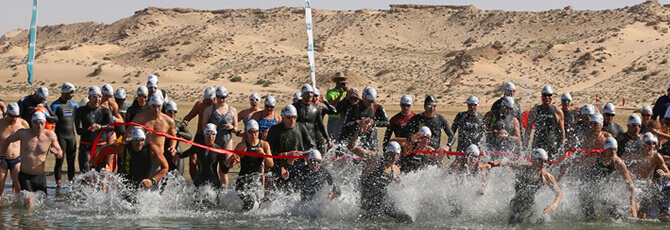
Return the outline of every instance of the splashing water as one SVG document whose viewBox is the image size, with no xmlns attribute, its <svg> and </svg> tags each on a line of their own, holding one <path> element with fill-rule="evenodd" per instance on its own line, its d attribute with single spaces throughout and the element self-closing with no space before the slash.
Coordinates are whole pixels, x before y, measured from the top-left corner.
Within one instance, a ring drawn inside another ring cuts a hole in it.
<svg viewBox="0 0 670 230">
<path fill-rule="evenodd" d="M 412 216 L 414 223 L 401 224 L 388 217 L 366 220 L 360 218 L 358 180 L 363 166 L 348 160 L 332 160 L 335 150 L 324 155 L 323 167 L 330 169 L 342 192 L 341 196 L 330 202 L 326 201 L 327 191 L 323 191 L 314 201 L 302 203 L 298 193 L 274 194 L 271 202 L 259 202 L 252 211 L 240 212 L 242 203 L 234 190 L 224 191 L 208 186 L 196 187 L 174 173 L 169 173 L 160 189 L 132 189 L 124 183 L 124 179 L 116 174 L 101 172 L 89 172 L 77 177 L 76 181 L 52 195 L 55 185 L 50 181 L 49 196 L 39 195 L 34 210 L 23 209 L 22 195 L 6 191 L 1 201 L 0 210 L 3 228 L 17 227 L 66 228 L 86 228 L 99 227 L 128 228 L 264 228 L 270 226 L 283 229 L 310 228 L 358 229 L 363 228 L 409 228 L 413 229 L 434 228 L 508 228 L 509 203 L 514 194 L 514 172 L 508 168 L 493 168 L 488 175 L 488 185 L 484 196 L 477 193 L 482 187 L 481 176 L 452 175 L 435 166 L 403 175 L 403 182 L 389 186 L 389 195 L 400 209 Z M 597 222 L 585 222 L 578 196 L 579 182 L 568 178 L 559 183 L 564 194 L 563 199 L 555 212 L 550 215 L 543 214 L 543 209 L 554 201 L 555 196 L 552 190 L 545 186 L 537 194 L 532 216 L 520 227 L 543 228 L 649 228 L 667 229 L 668 224 L 657 220 L 640 220 L 627 218 L 627 190 L 620 180 L 605 181 L 601 185 L 601 197 L 616 205 L 625 217 L 621 220 L 614 220 L 605 215 L 603 209 L 596 206 L 599 213 Z M 264 196 L 264 192 L 259 190 L 255 195 L 260 198 Z M 559 167 L 551 167 L 550 171 L 555 174 Z M 328 186 L 323 190 L 331 190 Z"/>
</svg>

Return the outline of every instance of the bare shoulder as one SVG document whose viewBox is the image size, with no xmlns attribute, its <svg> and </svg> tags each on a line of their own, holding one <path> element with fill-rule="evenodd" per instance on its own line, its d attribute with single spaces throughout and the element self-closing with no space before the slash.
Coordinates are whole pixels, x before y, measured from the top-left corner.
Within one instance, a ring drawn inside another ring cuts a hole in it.
<svg viewBox="0 0 670 230">
<path fill-rule="evenodd" d="M 27 129 L 28 127 L 29 129 L 29 123 L 25 120 L 21 118 L 19 118 L 19 121 L 23 127 Z"/>
<path fill-rule="evenodd" d="M 230 105 L 231 113 L 237 113 L 237 109 L 235 107 L 231 106 Z"/>
<path fill-rule="evenodd" d="M 50 139 L 57 140 L 57 136 L 55 132 L 51 130 L 45 130 L 47 135 Z"/>
</svg>

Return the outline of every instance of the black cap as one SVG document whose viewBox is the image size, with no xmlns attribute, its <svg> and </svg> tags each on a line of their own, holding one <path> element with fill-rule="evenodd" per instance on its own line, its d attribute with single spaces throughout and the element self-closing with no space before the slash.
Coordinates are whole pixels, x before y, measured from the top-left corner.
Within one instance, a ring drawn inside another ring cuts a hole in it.
<svg viewBox="0 0 670 230">
<path fill-rule="evenodd" d="M 431 102 L 437 102 L 436 98 L 432 95 L 429 95 L 425 98 L 424 103 L 425 104 L 427 104 Z"/>
</svg>

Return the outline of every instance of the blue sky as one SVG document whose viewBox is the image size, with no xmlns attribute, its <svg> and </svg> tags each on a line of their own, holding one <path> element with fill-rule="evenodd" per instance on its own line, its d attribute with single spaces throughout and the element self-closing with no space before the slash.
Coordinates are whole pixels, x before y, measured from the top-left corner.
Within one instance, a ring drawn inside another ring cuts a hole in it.
<svg viewBox="0 0 670 230">
<path fill-rule="evenodd" d="M 304 5 L 304 0 L 114 0 L 110 1 L 92 0 L 47 0 L 39 2 L 38 26 L 64 24 L 93 21 L 110 24 L 117 20 L 130 16 L 136 11 L 151 6 L 169 8 L 175 7 L 201 9 L 225 9 L 256 8 L 265 9 L 283 6 L 299 7 Z M 639 4 L 644 0 L 511 0 L 473 0 L 465 1 L 442 0 L 312 0 L 312 6 L 316 9 L 343 10 L 366 9 L 388 9 L 389 4 L 420 4 L 443 5 L 473 5 L 480 9 L 498 9 L 512 11 L 538 11 L 562 8 L 571 4 L 575 10 L 589 10 L 612 9 Z M 5 0 L 0 10 L 0 35 L 15 29 L 29 27 L 32 0 Z M 660 0 L 664 4 L 670 4 L 670 0 Z"/>
</svg>

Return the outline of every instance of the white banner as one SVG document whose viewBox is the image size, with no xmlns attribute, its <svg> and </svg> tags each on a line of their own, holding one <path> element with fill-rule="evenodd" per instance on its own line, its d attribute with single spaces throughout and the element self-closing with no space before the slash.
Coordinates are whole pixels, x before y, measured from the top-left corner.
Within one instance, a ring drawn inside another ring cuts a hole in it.
<svg viewBox="0 0 670 230">
<path fill-rule="evenodd" d="M 313 27 L 312 20 L 312 16 L 311 5 L 310 0 L 306 0 L 305 11 L 306 23 L 306 27 L 308 38 L 308 42 L 307 51 L 310 67 L 310 71 L 312 83 L 312 87 L 316 87 L 315 68 L 314 46 L 313 37 L 313 33 L 312 29 Z"/>
</svg>

